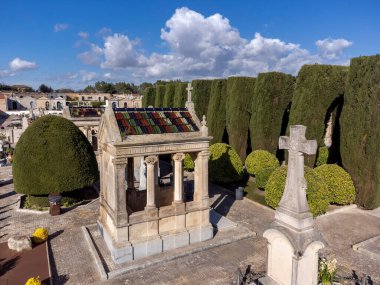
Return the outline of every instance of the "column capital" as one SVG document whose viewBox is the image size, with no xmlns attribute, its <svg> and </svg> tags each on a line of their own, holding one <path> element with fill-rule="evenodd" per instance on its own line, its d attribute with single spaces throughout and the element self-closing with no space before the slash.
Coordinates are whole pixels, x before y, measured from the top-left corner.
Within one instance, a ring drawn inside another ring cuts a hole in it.
<svg viewBox="0 0 380 285">
<path fill-rule="evenodd" d="M 147 164 L 155 165 L 153 164 L 157 163 L 158 159 L 158 157 L 156 156 L 149 156 L 145 158 L 144 162 Z"/>
<path fill-rule="evenodd" d="M 205 150 L 198 153 L 199 158 L 200 157 L 205 159 L 209 159 L 211 154 L 208 150 Z"/>
<path fill-rule="evenodd" d="M 175 153 L 172 157 L 173 160 L 177 161 L 181 161 L 185 158 L 185 154 L 183 153 Z"/>
</svg>

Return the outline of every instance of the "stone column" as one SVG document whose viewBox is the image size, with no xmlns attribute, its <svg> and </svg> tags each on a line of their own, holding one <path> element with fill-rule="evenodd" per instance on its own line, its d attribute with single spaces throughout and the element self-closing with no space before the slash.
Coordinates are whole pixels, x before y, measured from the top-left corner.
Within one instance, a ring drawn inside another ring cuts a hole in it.
<svg viewBox="0 0 380 285">
<path fill-rule="evenodd" d="M 141 157 L 140 168 L 140 177 L 139 186 L 139 190 L 146 190 L 147 179 L 146 174 L 146 166 L 144 162 L 144 157 Z"/>
<path fill-rule="evenodd" d="M 127 167 L 128 165 L 127 174 L 127 181 L 128 189 L 134 189 L 134 159 L 135 158 L 131 157 L 129 159 L 128 157 L 128 162 Z"/>
<path fill-rule="evenodd" d="M 174 203 L 182 203 L 183 201 L 183 159 L 185 158 L 185 154 L 183 153 L 178 153 L 173 155 L 174 165 Z"/>
<path fill-rule="evenodd" d="M 146 208 L 156 208 L 155 197 L 155 166 L 158 161 L 158 160 L 157 156 L 148 156 L 145 160 L 145 162 L 147 166 L 147 201 Z"/>
<path fill-rule="evenodd" d="M 208 163 L 210 155 L 210 152 L 206 150 L 199 152 L 195 161 L 194 178 L 194 200 L 197 201 L 201 201 L 207 199 L 207 204 L 208 202 L 209 195 L 208 190 Z"/>
<path fill-rule="evenodd" d="M 116 226 L 118 227 L 126 225 L 128 222 L 128 216 L 126 208 L 126 202 L 125 179 L 125 169 L 126 165 L 127 164 L 118 162 L 114 164 L 115 170 L 115 209 L 114 208 L 116 219 Z"/>
</svg>

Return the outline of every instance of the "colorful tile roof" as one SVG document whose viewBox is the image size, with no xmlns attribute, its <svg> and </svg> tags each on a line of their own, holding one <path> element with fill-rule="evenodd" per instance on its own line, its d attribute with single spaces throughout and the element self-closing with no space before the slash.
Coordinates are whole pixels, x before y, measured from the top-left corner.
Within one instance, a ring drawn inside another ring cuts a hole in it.
<svg viewBox="0 0 380 285">
<path fill-rule="evenodd" d="M 105 109 L 100 107 L 94 107 L 83 106 L 79 107 L 70 107 L 70 111 L 71 117 L 77 118 L 78 117 L 101 117 L 101 116 L 104 112 Z"/>
<path fill-rule="evenodd" d="M 195 132 L 199 130 L 187 108 L 130 108 L 122 109 L 116 108 L 114 111 L 115 115 L 120 131 L 122 138 L 129 135 L 161 134 L 170 133 L 174 133 Z"/>
</svg>

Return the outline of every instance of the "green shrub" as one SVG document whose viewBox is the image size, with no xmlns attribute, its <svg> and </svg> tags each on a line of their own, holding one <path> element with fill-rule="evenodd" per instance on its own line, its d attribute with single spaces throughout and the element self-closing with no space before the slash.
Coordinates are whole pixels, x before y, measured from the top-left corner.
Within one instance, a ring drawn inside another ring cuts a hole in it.
<svg viewBox="0 0 380 285">
<path fill-rule="evenodd" d="M 28 195 L 26 199 L 26 204 L 32 207 L 38 206 L 36 207 L 49 207 L 48 195 Z M 83 200 L 84 199 L 78 198 L 80 197 L 66 196 L 62 196 L 61 202 L 61 205 L 72 205 L 77 203 Z"/>
<path fill-rule="evenodd" d="M 256 183 L 257 187 L 261 189 L 265 189 L 267 182 L 270 176 L 276 168 L 272 167 L 268 167 L 270 168 L 265 168 L 258 171 L 255 177 L 256 179 Z"/>
<path fill-rule="evenodd" d="M 173 106 L 175 91 L 175 83 L 169 83 L 165 85 L 165 92 L 163 102 L 163 107 L 169 107 L 171 108 L 175 106 Z"/>
<path fill-rule="evenodd" d="M 321 166 L 319 165 L 327 164 L 328 160 L 329 153 L 329 149 L 325 146 L 323 146 L 318 148 L 317 158 L 316 162 L 316 166 Z"/>
<path fill-rule="evenodd" d="M 278 72 L 269 72 L 267 73 L 260 73 L 257 78 L 255 86 L 255 95 L 252 100 L 252 104 L 250 126 L 250 133 L 253 151 L 254 150 L 260 149 L 269 151 L 271 153 L 276 154 L 278 146 L 278 140 L 280 135 L 285 135 L 290 108 L 290 103 L 294 92 L 295 78 L 290 75 Z M 281 160 L 284 158 L 282 153 L 281 158 L 278 156 Z M 284 153 L 281 149 L 280 152 Z"/>
<path fill-rule="evenodd" d="M 142 102 L 142 106 L 144 107 L 153 106 L 155 105 L 155 93 L 156 95 L 155 87 L 149 87 L 144 90 L 144 94 Z"/>
<path fill-rule="evenodd" d="M 156 91 L 154 105 L 152 105 L 156 108 L 163 107 L 163 102 L 166 90 L 166 86 L 164 85 L 158 85 L 155 87 Z"/>
<path fill-rule="evenodd" d="M 320 166 L 313 169 L 312 171 L 321 177 L 323 177 L 328 187 L 330 195 L 330 203 L 334 203 L 340 205 L 352 204 L 355 200 L 355 188 L 352 180 L 349 174 L 342 168 L 335 164 L 325 164 Z"/>
<path fill-rule="evenodd" d="M 245 161 L 245 165 L 248 173 L 252 176 L 254 176 L 260 171 L 263 169 L 268 168 L 275 168 L 279 167 L 279 162 L 275 156 L 267 151 L 263 150 L 255 150 L 248 155 Z"/>
<path fill-rule="evenodd" d="M 209 150 L 211 154 L 209 162 L 209 180 L 213 182 L 228 183 L 236 182 L 242 179 L 243 173 L 243 165 L 239 156 L 233 148 L 229 145 L 222 143 L 217 143 L 210 146 Z"/>
<path fill-rule="evenodd" d="M 255 83 L 256 79 L 248 77 L 231 77 L 227 79 L 226 117 L 226 126 L 230 144 L 237 152 L 242 160 L 244 161 L 247 154 L 247 147 L 251 107 L 252 99 L 254 95 Z"/>
<path fill-rule="evenodd" d="M 192 101 L 194 102 L 195 110 L 197 116 L 201 121 L 203 116 L 203 115 L 207 115 L 208 106 L 210 97 L 211 82 L 213 82 L 210 80 L 193 80 L 192 83 L 193 90 L 192 97 Z"/>
<path fill-rule="evenodd" d="M 187 90 L 186 90 L 188 82 L 176 82 L 175 85 L 175 93 L 173 101 L 173 106 L 176 107 L 185 107 L 185 104 L 187 100 Z"/>
<path fill-rule="evenodd" d="M 184 159 L 184 170 L 191 172 L 194 170 L 195 164 L 191 157 L 187 152 Z"/>
<path fill-rule="evenodd" d="M 13 169 L 15 191 L 18 193 L 34 195 L 47 195 L 50 193 L 59 193 L 68 192 L 94 184 L 99 178 L 97 163 L 92 147 L 82 132 L 70 121 L 61 117 L 51 115 L 47 115 L 40 118 L 31 124 L 20 137 L 15 149 Z"/>
<path fill-rule="evenodd" d="M 344 168 L 350 173 L 357 191 L 356 204 L 369 209 L 375 208 L 380 206 L 380 154 L 379 150 L 380 134 L 380 117 L 379 113 L 380 91 L 380 86 L 379 82 L 380 74 L 380 54 L 372 56 L 359 57 L 351 60 L 351 64 L 347 82 L 346 92 L 344 98 L 344 106 L 341 117 L 341 153 Z"/>
<path fill-rule="evenodd" d="M 211 143 L 218 143 L 222 142 L 223 134 L 226 127 L 226 102 L 227 80 L 225 79 L 218 79 L 212 80 L 211 87 L 211 93 L 210 98 L 207 115 L 207 124 L 209 131 L 209 135 L 213 137 Z"/>
<path fill-rule="evenodd" d="M 324 182 L 323 178 L 309 170 L 308 168 L 305 168 L 305 178 L 307 182 L 307 189 L 306 191 L 308 203 L 311 213 L 315 216 L 321 215 L 327 211 L 329 204 L 329 193 L 327 184 Z M 277 208 L 283 194 L 285 187 L 286 178 L 287 170 L 287 166 L 283 166 L 276 169 L 269 178 L 265 188 L 265 200 L 268 205 L 273 208 Z"/>
<path fill-rule="evenodd" d="M 299 72 L 296 82 L 289 118 L 289 125 L 305 125 L 307 128 L 306 137 L 309 139 L 316 139 L 319 146 L 323 145 L 324 135 L 326 127 L 326 118 L 330 118 L 331 108 L 334 102 L 344 93 L 348 67 L 343 66 L 323 65 L 316 64 L 314 65 L 304 65 Z M 314 167 L 316 160 L 316 155 L 313 155 L 305 157 L 305 164 L 310 167 Z M 333 114 L 333 126 L 335 123 L 336 110 Z"/>
</svg>

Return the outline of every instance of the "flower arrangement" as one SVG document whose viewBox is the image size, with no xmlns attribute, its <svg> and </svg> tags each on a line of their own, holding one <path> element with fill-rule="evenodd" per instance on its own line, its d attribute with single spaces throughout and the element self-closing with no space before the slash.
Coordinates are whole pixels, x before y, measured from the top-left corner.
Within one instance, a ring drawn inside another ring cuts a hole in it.
<svg viewBox="0 0 380 285">
<path fill-rule="evenodd" d="M 327 260 L 324 258 L 323 257 L 320 261 L 319 266 L 319 278 L 323 285 L 328 285 L 332 284 L 337 268 L 337 261 L 335 258 L 331 260 Z"/>
<path fill-rule="evenodd" d="M 29 278 L 25 284 L 26 285 L 42 285 L 41 281 L 40 280 L 38 275 L 37 277 L 35 277 Z"/>
<path fill-rule="evenodd" d="M 48 236 L 48 232 L 47 229 L 43 228 L 37 228 L 33 234 L 33 236 L 32 238 L 35 243 L 41 243 L 47 240 Z"/>
</svg>

